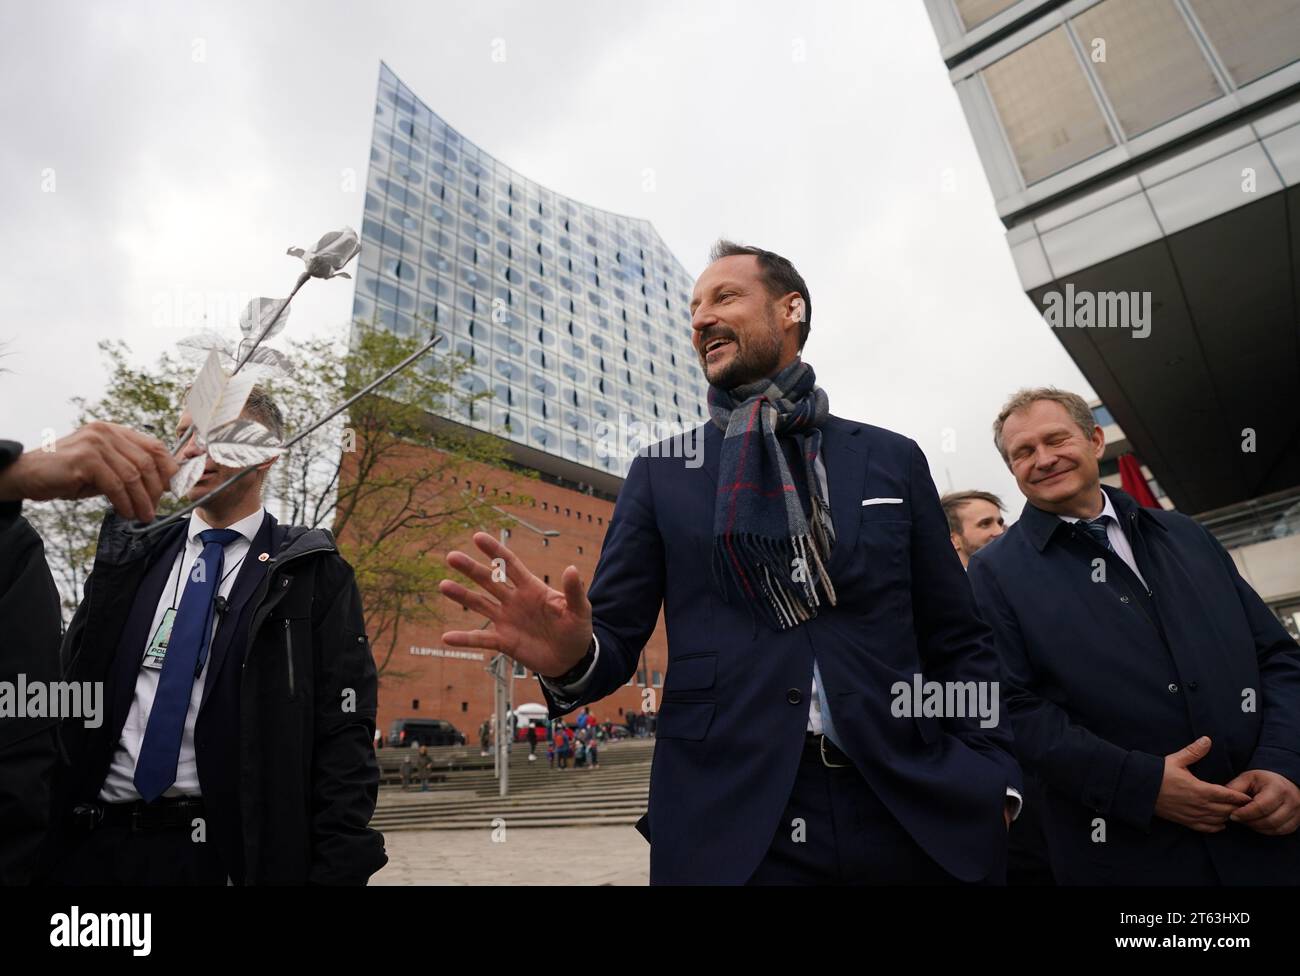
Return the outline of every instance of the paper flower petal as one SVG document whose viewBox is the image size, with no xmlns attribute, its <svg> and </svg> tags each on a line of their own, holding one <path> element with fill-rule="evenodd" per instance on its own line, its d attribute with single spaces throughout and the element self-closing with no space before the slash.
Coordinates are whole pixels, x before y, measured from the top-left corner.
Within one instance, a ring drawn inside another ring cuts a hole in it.
<svg viewBox="0 0 1300 976">
<path fill-rule="evenodd" d="M 222 334 L 213 330 L 207 330 L 178 340 L 177 345 L 180 354 L 187 360 L 201 362 L 205 361 L 209 352 L 215 351 L 222 366 L 233 366 L 235 359 L 234 345 Z"/>
<path fill-rule="evenodd" d="M 255 340 L 260 337 L 264 339 L 273 337 L 283 330 L 288 320 L 289 312 L 287 299 L 273 299 L 261 297 L 251 300 L 240 315 L 239 326 L 244 336 Z"/>
<path fill-rule="evenodd" d="M 238 418 L 257 377 L 243 371 L 231 377 L 221 367 L 218 353 L 213 349 L 194 381 L 186 401 L 194 426 L 204 439 L 210 439 L 210 432 Z"/>
<path fill-rule="evenodd" d="M 241 419 L 213 431 L 213 440 L 208 444 L 208 454 L 217 462 L 228 467 L 245 467 L 263 462 L 279 455 L 283 448 L 268 429 L 253 421 Z"/>
<path fill-rule="evenodd" d="M 294 371 L 292 360 L 280 350 L 266 346 L 259 346 L 248 359 L 248 367 L 262 367 L 265 374 L 275 374 L 292 375 Z"/>
<path fill-rule="evenodd" d="M 206 456 L 201 454 L 193 457 L 182 463 L 170 483 L 170 488 L 173 494 L 180 498 L 186 497 L 197 481 L 201 478 L 205 465 Z"/>
</svg>

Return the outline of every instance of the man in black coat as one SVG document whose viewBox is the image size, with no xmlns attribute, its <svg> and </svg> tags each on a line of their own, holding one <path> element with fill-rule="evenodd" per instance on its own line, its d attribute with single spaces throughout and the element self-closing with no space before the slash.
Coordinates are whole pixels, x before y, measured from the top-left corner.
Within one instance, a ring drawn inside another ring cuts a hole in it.
<svg viewBox="0 0 1300 976">
<path fill-rule="evenodd" d="M 58 593 L 45 560 L 43 542 L 21 513 L 22 500 L 74 499 L 104 493 L 123 513 L 152 520 L 155 504 L 177 466 L 157 440 L 113 424 L 94 421 L 46 448 L 24 453 L 21 443 L 0 440 L 0 633 L 5 634 L 0 650 L 0 693 L 14 695 L 0 711 L 0 887 L 29 883 L 48 827 L 50 778 L 57 754 L 57 720 L 43 708 L 34 716 L 18 700 L 19 689 L 50 688 L 60 679 L 58 651 L 62 627 Z"/>
<path fill-rule="evenodd" d="M 0 679 L 15 690 L 20 682 L 49 682 L 58 681 L 58 649 L 61 626 L 58 594 L 45 559 L 41 539 L 19 512 L 21 501 L 0 502 L 0 618 L 4 627 L 6 648 L 0 670 Z M 45 830 L 48 807 L 49 772 L 57 754 L 55 719 L 47 716 L 36 718 L 8 714 L 0 719 L 0 848 L 0 885 L 9 886 L 27 883 Z M 0 464 L 13 461 L 23 451 L 15 442 L 0 442 Z"/>
<path fill-rule="evenodd" d="M 1098 466 L 1105 441 L 1084 400 L 1070 393 L 1044 388 L 1017 393 L 994 424 L 995 442 L 1029 502 L 1013 528 L 973 556 L 968 571 L 985 620 L 993 627 L 1007 673 L 1008 701 L 1019 760 L 1046 785 L 1045 825 L 1054 876 L 1061 884 L 1298 884 L 1300 875 L 1300 648 L 1238 572 L 1230 556 L 1204 528 L 1182 514 L 1141 507 L 1122 491 L 1100 485 Z"/>
<path fill-rule="evenodd" d="M 51 881 L 72 884 L 362 884 L 386 862 L 381 834 L 367 827 L 376 802 L 379 773 L 372 744 L 377 706 L 377 681 L 354 576 L 326 530 L 280 525 L 260 504 L 268 461 L 178 524 L 144 536 L 129 533 L 127 521 L 113 514 L 106 517 L 85 595 L 62 646 L 67 679 L 105 682 L 106 719 L 97 729 L 66 721 L 61 729 L 69 762 L 57 772 L 55 792 L 56 840 L 50 851 Z M 255 387 L 243 413 L 281 437 L 280 410 Z M 232 472 L 210 459 L 189 497 L 201 499 Z M 181 451 L 181 460 L 203 453 L 191 439 Z M 177 433 L 190 427 L 183 415 Z"/>
</svg>

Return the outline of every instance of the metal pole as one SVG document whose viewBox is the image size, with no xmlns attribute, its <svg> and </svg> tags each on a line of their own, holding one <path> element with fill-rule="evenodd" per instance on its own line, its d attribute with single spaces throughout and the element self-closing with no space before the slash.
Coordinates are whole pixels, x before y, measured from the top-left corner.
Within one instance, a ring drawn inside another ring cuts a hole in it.
<svg viewBox="0 0 1300 976">
<path fill-rule="evenodd" d="M 499 797 L 504 798 L 508 795 L 509 773 L 509 764 L 512 742 L 512 732 L 509 719 L 513 696 L 514 662 L 504 654 L 498 653 L 487 668 L 492 673 L 494 682 L 494 710 L 496 733 L 493 752 L 494 760 L 494 774 L 499 783 Z M 557 537 L 560 533 L 556 530 L 544 530 L 494 505 L 489 505 L 492 509 L 544 537 Z M 501 528 L 498 540 L 504 547 L 509 534 L 507 529 Z M 485 622 L 483 626 L 489 626 L 491 622 Z"/>
<path fill-rule="evenodd" d="M 496 721 L 496 717 L 499 713 L 500 693 L 500 684 L 498 676 L 500 662 L 502 655 L 498 654 L 492 660 L 488 670 L 492 673 L 494 698 L 493 709 L 493 725 Z M 492 745 L 492 750 L 494 777 L 499 778 L 500 774 L 499 765 L 499 755 L 494 737 Z M 492 729 L 489 729 L 489 734 L 492 734 Z"/>
<path fill-rule="evenodd" d="M 505 654 L 499 654 L 497 674 L 497 733 L 496 740 L 498 761 L 497 765 L 499 785 L 499 797 L 504 798 L 508 795 L 510 746 L 510 734 L 508 719 L 510 688 L 513 678 L 513 663 Z M 499 534 L 500 544 L 504 546 L 508 535 L 507 530 L 503 528 Z"/>
</svg>

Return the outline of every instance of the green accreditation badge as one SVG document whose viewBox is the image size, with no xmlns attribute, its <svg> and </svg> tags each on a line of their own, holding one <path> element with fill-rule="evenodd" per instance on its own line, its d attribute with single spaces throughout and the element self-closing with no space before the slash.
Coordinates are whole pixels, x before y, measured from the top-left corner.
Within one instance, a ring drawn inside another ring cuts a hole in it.
<svg viewBox="0 0 1300 976">
<path fill-rule="evenodd" d="M 156 631 L 151 639 L 144 655 L 143 666 L 154 669 L 162 669 L 172 627 L 177 612 L 176 608 L 167 608 Z"/>
</svg>

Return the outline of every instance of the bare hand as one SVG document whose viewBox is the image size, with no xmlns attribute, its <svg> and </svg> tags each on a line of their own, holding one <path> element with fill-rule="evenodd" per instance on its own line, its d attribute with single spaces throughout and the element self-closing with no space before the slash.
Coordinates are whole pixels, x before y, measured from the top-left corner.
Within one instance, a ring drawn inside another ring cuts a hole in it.
<svg viewBox="0 0 1300 976">
<path fill-rule="evenodd" d="M 125 518 L 146 522 L 154 520 L 157 501 L 177 470 L 177 463 L 157 439 L 122 426 L 101 421 L 94 421 L 55 442 L 53 451 L 35 450 L 26 452 L 0 473 L 0 500 L 21 500 L 77 499 L 103 494 L 118 514 Z"/>
<path fill-rule="evenodd" d="M 514 552 L 486 532 L 475 533 L 474 543 L 494 564 L 488 567 L 459 551 L 450 551 L 445 559 L 450 567 L 466 575 L 495 600 L 449 579 L 439 582 L 440 593 L 472 612 L 484 615 L 493 623 L 493 629 L 448 632 L 443 635 L 444 644 L 455 647 L 474 647 L 501 652 L 544 676 L 561 676 L 583 658 L 592 638 L 592 611 L 576 566 L 567 566 L 562 577 L 563 592 L 552 588 L 530 572 Z"/>
<path fill-rule="evenodd" d="M 1272 771 L 1255 769 L 1244 772 L 1226 784 L 1227 788 L 1241 790 L 1252 797 L 1251 801 L 1234 812 L 1229 818 L 1267 836 L 1284 836 L 1295 832 L 1300 823 L 1300 788 L 1288 778 Z"/>
<path fill-rule="evenodd" d="M 1165 757 L 1163 779 L 1155 806 L 1155 816 L 1181 824 L 1199 832 L 1216 833 L 1225 829 L 1227 819 L 1234 811 L 1250 802 L 1250 797 L 1232 785 L 1220 786 L 1202 781 L 1187 768 L 1207 756 L 1212 745 L 1209 737 L 1201 737 L 1183 749 Z"/>
</svg>

